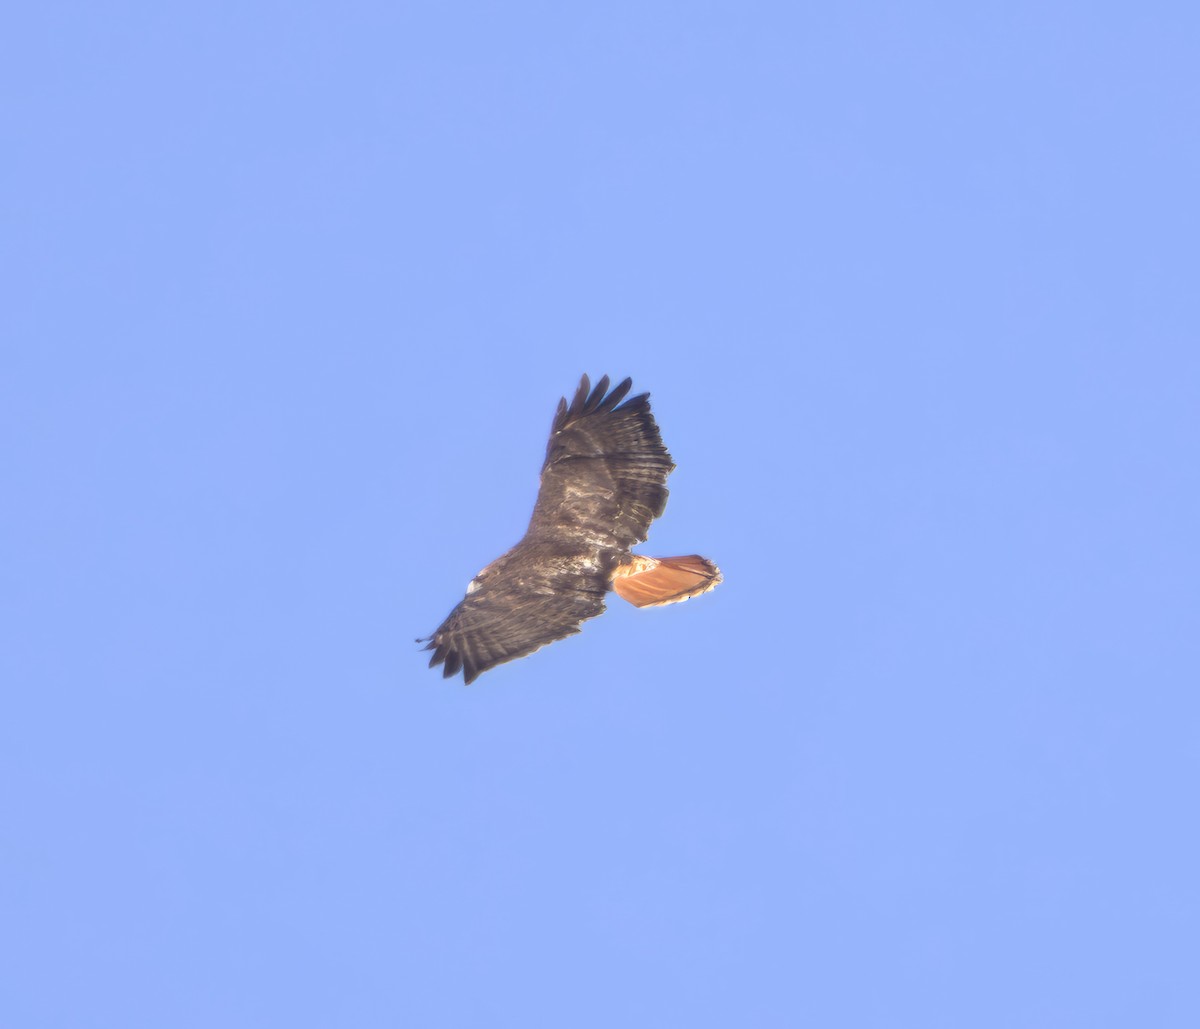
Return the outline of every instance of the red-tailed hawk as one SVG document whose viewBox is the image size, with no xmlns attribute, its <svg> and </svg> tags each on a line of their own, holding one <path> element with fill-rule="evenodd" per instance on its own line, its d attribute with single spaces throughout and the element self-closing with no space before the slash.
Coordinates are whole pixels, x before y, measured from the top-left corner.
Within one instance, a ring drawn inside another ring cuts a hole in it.
<svg viewBox="0 0 1200 1029">
<path fill-rule="evenodd" d="M 650 410 L 648 393 L 622 402 L 633 385 L 628 377 L 610 392 L 607 375 L 592 390 L 585 374 L 570 404 L 563 397 L 554 418 L 535 507 L 525 536 L 509 551 L 483 569 L 468 585 L 466 596 L 428 640 L 431 667 L 444 663 L 444 677 L 451 677 L 461 669 L 468 684 L 484 671 L 580 631 L 582 622 L 603 612 L 609 589 L 639 608 L 683 601 L 712 589 L 723 579 L 715 563 L 697 555 L 656 559 L 631 553 L 632 546 L 646 539 L 650 523 L 664 511 L 668 493 L 665 483 L 674 466 Z"/>
</svg>

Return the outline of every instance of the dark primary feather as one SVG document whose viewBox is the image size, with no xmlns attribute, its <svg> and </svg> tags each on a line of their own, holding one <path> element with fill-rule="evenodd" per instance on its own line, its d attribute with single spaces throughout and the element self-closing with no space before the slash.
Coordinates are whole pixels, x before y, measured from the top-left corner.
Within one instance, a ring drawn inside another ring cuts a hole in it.
<svg viewBox="0 0 1200 1029">
<path fill-rule="evenodd" d="M 462 670 L 467 683 L 497 664 L 529 654 L 544 645 L 580 631 L 581 622 L 602 612 L 613 569 L 628 556 L 631 545 L 645 540 L 651 521 L 663 512 L 667 498 L 666 479 L 674 466 L 651 413 L 647 393 L 623 402 L 633 383 L 627 378 L 609 393 L 607 375 L 592 388 L 585 374 L 570 404 L 560 401 L 552 427 L 535 507 L 524 539 L 473 579 L 471 590 L 430 639 L 431 667 L 443 662 L 446 678 Z"/>
</svg>

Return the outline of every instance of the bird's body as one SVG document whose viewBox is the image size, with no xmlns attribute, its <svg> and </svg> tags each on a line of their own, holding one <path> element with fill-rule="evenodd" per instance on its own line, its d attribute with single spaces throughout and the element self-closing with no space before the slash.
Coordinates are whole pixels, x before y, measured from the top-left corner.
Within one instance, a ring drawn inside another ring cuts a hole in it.
<svg viewBox="0 0 1200 1029">
<path fill-rule="evenodd" d="M 621 402 L 632 387 L 628 378 L 609 392 L 607 375 L 592 390 L 585 374 L 571 404 L 560 400 L 547 449 L 538 497 L 527 532 L 516 546 L 482 570 L 469 584 L 466 596 L 429 639 L 430 667 L 444 662 L 446 678 L 462 670 L 467 683 L 495 665 L 526 655 L 547 644 L 580 631 L 582 621 L 602 613 L 610 588 L 639 607 L 670 603 L 713 589 L 722 578 L 713 562 L 697 556 L 657 559 L 631 554 L 632 545 L 645 540 L 650 523 L 663 512 L 667 498 L 666 479 L 674 467 L 649 408 L 648 393 Z"/>
</svg>

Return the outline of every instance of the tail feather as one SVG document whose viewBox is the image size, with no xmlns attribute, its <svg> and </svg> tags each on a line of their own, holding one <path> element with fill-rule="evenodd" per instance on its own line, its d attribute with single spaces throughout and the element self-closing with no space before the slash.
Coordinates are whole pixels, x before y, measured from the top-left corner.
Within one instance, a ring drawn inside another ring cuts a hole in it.
<svg viewBox="0 0 1200 1029">
<path fill-rule="evenodd" d="M 617 568 L 612 579 L 613 590 L 624 599 L 638 607 L 663 605 L 685 600 L 711 590 L 722 581 L 721 572 L 713 562 L 697 555 L 655 559 L 635 554 L 631 562 Z"/>
</svg>

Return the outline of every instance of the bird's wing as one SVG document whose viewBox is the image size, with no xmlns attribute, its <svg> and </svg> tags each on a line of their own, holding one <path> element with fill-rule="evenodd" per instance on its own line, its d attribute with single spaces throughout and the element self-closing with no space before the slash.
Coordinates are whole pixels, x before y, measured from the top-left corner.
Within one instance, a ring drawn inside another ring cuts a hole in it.
<svg viewBox="0 0 1200 1029">
<path fill-rule="evenodd" d="M 633 384 L 627 377 L 609 393 L 609 379 L 605 375 L 592 390 L 585 374 L 570 404 L 563 397 L 556 411 L 541 476 L 541 484 L 528 535 L 577 542 L 584 548 L 628 550 L 634 544 L 645 540 L 652 520 L 663 513 L 668 494 L 665 483 L 674 466 L 651 412 L 647 393 L 623 401 Z"/>
<path fill-rule="evenodd" d="M 523 558 L 520 545 L 494 565 L 495 571 L 482 573 L 466 596 L 429 639 L 426 649 L 433 651 L 429 667 L 444 663 L 444 677 L 451 677 L 461 669 L 468 685 L 481 673 L 501 663 L 530 654 L 545 645 L 579 632 L 582 622 L 603 612 L 609 572 L 593 568 L 549 568 Z"/>
</svg>

